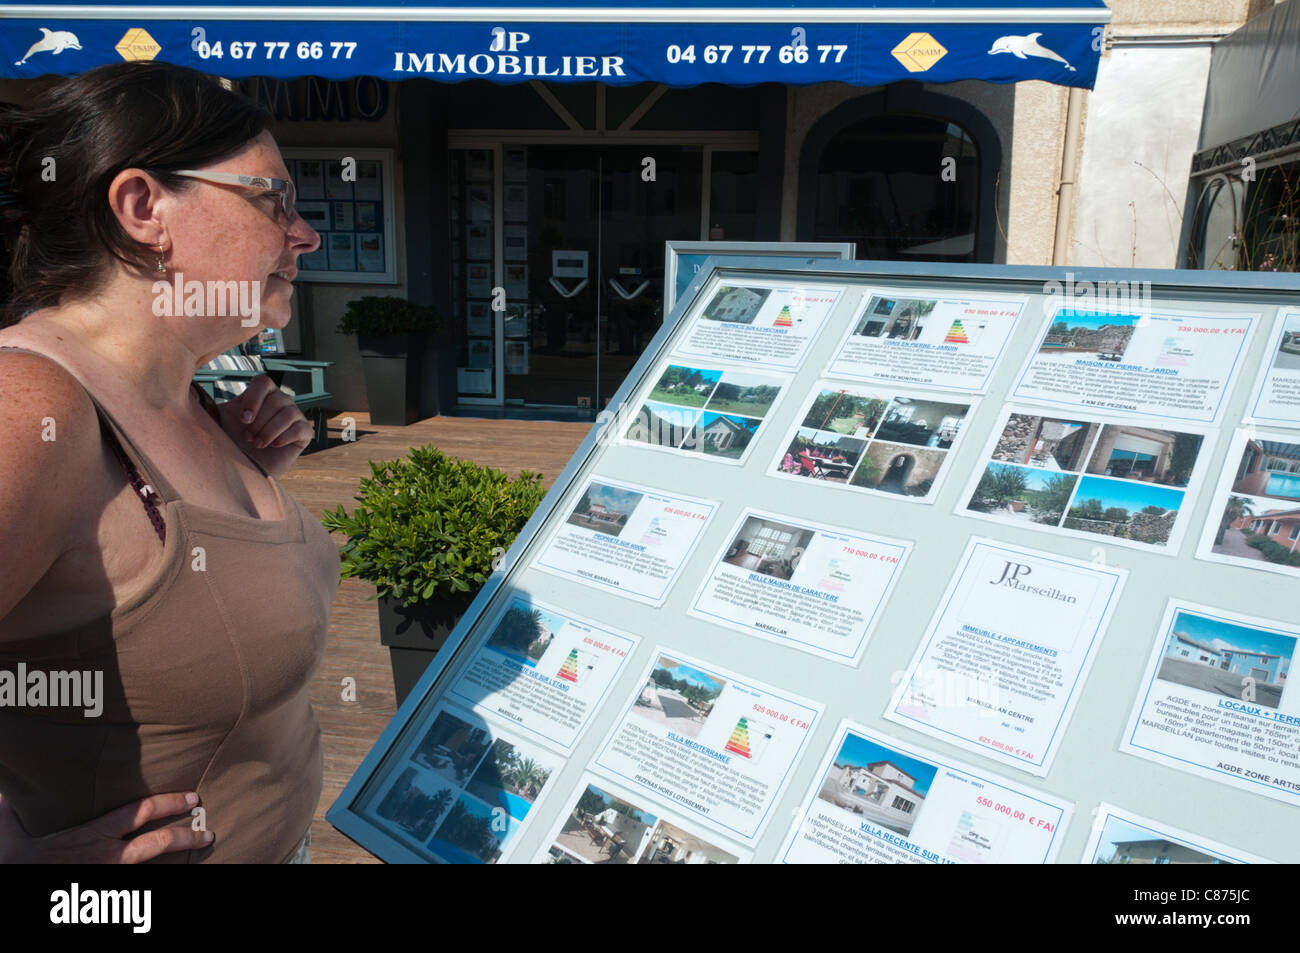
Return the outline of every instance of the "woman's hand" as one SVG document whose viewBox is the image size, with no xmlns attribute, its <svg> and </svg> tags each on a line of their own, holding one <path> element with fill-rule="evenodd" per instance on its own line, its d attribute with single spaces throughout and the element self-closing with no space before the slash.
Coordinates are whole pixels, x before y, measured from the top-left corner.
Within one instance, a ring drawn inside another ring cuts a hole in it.
<svg viewBox="0 0 1300 953">
<path fill-rule="evenodd" d="M 128 839 L 129 835 L 152 820 L 189 814 L 198 803 L 198 795 L 174 793 L 148 797 L 127 805 L 80 826 L 41 837 L 31 837 L 26 833 L 12 807 L 0 799 L 0 863 L 73 863 L 134 864 L 150 860 L 165 853 L 200 849 L 211 844 L 214 835 L 208 831 L 193 830 L 190 826 L 159 828 Z"/>
<path fill-rule="evenodd" d="M 239 396 L 218 405 L 223 430 L 273 477 L 282 476 L 314 438 L 314 427 L 297 408 L 293 400 L 276 387 L 268 375 L 259 375 L 251 380 Z"/>
</svg>

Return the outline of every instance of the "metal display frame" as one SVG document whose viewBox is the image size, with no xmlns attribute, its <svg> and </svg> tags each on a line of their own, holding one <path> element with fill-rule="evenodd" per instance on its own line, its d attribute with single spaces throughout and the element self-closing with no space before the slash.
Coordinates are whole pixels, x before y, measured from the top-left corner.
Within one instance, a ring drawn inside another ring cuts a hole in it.
<svg viewBox="0 0 1300 953">
<path fill-rule="evenodd" d="M 389 863 L 429 860 L 357 807 L 396 773 L 395 757 L 484 641 L 506 598 L 522 593 L 639 637 L 639 643 L 516 839 L 512 862 L 529 862 L 544 848 L 548 832 L 587 769 L 592 749 L 608 733 L 655 647 L 663 646 L 826 704 L 826 708 L 775 807 L 774 822 L 752 846 L 754 863 L 772 862 L 842 718 L 944 757 L 960 759 L 1074 803 L 1074 816 L 1063 833 L 1057 863 L 1079 863 L 1088 838 L 1091 815 L 1103 801 L 1273 860 L 1300 860 L 1300 833 L 1291 822 L 1292 805 L 1125 754 L 1118 749 L 1169 596 L 1265 617 L 1294 621 L 1295 584 L 1271 574 L 1197 560 L 1194 553 L 1235 428 L 1241 425 L 1277 309 L 1300 304 L 1300 275 L 822 260 L 757 256 L 741 260 L 710 258 L 690 285 L 483 588 L 327 814 L 330 824 Z M 1043 331 L 1051 283 L 1149 282 L 1151 301 L 1173 308 L 1259 314 L 1228 396 L 1224 415 L 1205 441 L 1209 476 L 1190 510 L 1190 532 L 1173 555 L 1103 547 L 1106 563 L 1128 569 L 1129 579 L 1047 777 L 1033 777 L 882 718 L 897 680 L 906 667 L 970 537 L 977 536 L 1084 560 L 1097 559 L 1095 542 L 965 519 L 953 511 L 1024 362 Z M 931 289 L 952 294 L 1015 295 L 1029 299 L 932 506 L 871 497 L 846 508 L 843 494 L 812 486 L 801 492 L 766 472 L 804 397 L 824 372 L 868 289 Z M 606 439 L 611 424 L 670 354 L 715 286 L 756 280 L 846 289 L 814 340 L 743 467 L 729 467 Z M 738 514 L 750 506 L 806 520 L 911 540 L 913 551 L 858 664 L 833 662 L 686 616 L 684 609 Z M 594 474 L 721 503 L 719 511 L 658 608 L 537 571 L 531 564 L 589 475 Z"/>
<path fill-rule="evenodd" d="M 805 256 L 809 259 L 853 261 L 856 255 L 856 243 L 808 242 L 783 243 L 779 242 L 732 242 L 719 240 L 715 241 L 665 241 L 664 297 L 663 308 L 665 325 L 677 302 L 677 279 L 682 256 L 704 256 L 704 261 L 700 262 L 699 274 L 707 273 L 708 258 L 715 257 L 721 261 L 745 261 L 761 255 L 775 257 Z"/>
</svg>

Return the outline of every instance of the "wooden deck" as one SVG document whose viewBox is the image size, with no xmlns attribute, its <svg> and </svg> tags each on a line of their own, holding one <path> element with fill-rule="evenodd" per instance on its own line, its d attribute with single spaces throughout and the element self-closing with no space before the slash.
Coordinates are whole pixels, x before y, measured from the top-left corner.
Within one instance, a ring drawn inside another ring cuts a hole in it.
<svg viewBox="0 0 1300 953">
<path fill-rule="evenodd" d="M 545 485 L 549 488 L 589 430 L 591 424 L 445 417 L 431 418 L 405 427 L 370 425 L 367 413 L 350 413 L 356 422 L 356 441 L 344 442 L 340 439 L 344 413 L 330 419 L 330 447 L 302 456 L 280 483 L 316 516 L 341 504 L 351 512 L 360 479 L 370 476 L 369 461 L 405 458 L 410 447 L 431 444 L 446 453 L 515 474 L 525 469 L 543 473 Z M 312 830 L 312 863 L 378 863 L 377 859 L 334 829 L 324 816 L 397 709 L 387 649 L 379 643 L 375 586 L 355 579 L 342 580 L 333 603 L 326 656 L 312 686 L 313 702 L 321 728 L 324 753 L 324 786 Z M 356 701 L 342 701 L 344 677 L 356 679 Z M 340 547 L 345 541 L 341 534 L 334 534 Z"/>
</svg>

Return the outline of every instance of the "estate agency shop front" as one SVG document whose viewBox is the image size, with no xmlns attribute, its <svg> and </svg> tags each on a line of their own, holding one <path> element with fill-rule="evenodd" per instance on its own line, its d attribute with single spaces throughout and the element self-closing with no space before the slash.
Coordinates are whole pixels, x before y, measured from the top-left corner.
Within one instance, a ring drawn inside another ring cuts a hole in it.
<svg viewBox="0 0 1300 953">
<path fill-rule="evenodd" d="M 884 4 L 821 0 L 814 10 L 720 0 L 704 10 L 683 0 L 627 9 L 592 3 L 562 9 L 527 0 L 499 10 L 437 4 L 367 8 L 294 0 L 270 8 L 237 0 L 220 7 L 91 4 L 6 8 L 12 19 L 0 39 L 0 99 L 22 102 L 49 72 L 67 75 L 120 59 L 164 59 L 229 79 L 274 111 L 277 136 L 298 186 L 300 211 L 322 235 L 322 248 L 301 262 L 296 327 L 287 335 L 286 350 L 334 363 L 328 385 L 343 408 L 365 406 L 361 370 L 352 340 L 332 331 L 348 301 L 365 294 L 395 294 L 437 307 L 450 321 L 426 357 L 437 364 L 421 403 L 423 412 L 576 414 L 587 419 L 605 405 L 663 320 L 665 241 L 854 242 L 860 259 L 1005 262 L 1010 146 L 1027 106 L 1015 100 L 1015 82 L 1078 91 L 1093 87 L 1109 11 L 1099 0 L 1005 0 L 985 11 L 958 0 Z"/>
</svg>

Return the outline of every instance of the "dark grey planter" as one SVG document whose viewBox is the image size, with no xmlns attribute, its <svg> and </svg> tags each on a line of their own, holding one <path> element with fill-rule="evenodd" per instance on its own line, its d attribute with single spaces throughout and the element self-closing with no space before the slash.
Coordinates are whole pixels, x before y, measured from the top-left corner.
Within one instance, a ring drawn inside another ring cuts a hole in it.
<svg viewBox="0 0 1300 953">
<path fill-rule="evenodd" d="M 378 599 L 380 643 L 389 647 L 397 704 L 402 704 L 473 600 L 476 591 L 461 596 L 403 607 L 398 600 L 384 595 Z"/>
<path fill-rule="evenodd" d="M 426 333 L 404 333 L 378 336 L 358 335 L 358 344 L 362 360 L 371 422 L 376 424 L 405 426 L 420 419 L 421 378 L 424 368 L 423 356 L 427 340 Z"/>
</svg>

